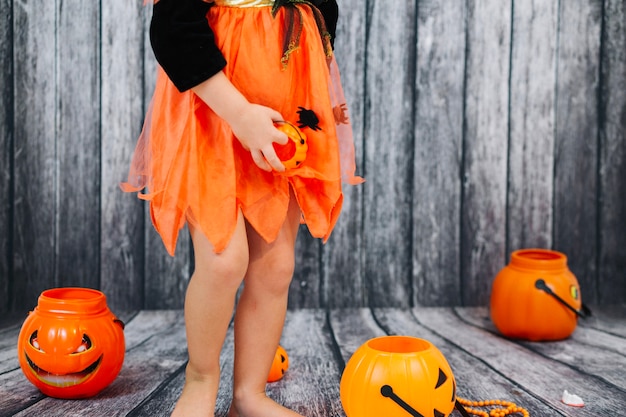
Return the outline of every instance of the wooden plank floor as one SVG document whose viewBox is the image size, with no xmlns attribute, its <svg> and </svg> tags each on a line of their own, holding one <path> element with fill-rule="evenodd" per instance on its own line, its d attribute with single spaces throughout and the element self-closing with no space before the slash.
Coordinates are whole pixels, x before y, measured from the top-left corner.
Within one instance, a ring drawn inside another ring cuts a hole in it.
<svg viewBox="0 0 626 417">
<path fill-rule="evenodd" d="M 297 310 L 289 312 L 282 342 L 290 357 L 290 368 L 283 380 L 268 385 L 268 393 L 278 401 L 308 417 L 345 416 L 339 398 L 339 383 L 345 363 L 359 346 L 371 338 L 387 334 L 411 335 L 429 340 L 443 352 L 451 366 L 457 380 L 459 396 L 472 399 L 501 399 L 513 401 L 529 410 L 532 416 L 556 416 L 593 417 L 626 415 L 626 305 L 600 309 L 594 308 L 594 317 L 582 321 L 570 339 L 561 342 L 541 343 L 510 341 L 497 335 L 484 308 L 442 308 L 333 310 L 329 312 L 318 310 Z M 124 366 L 117 379 L 99 395 L 88 400 L 72 401 L 46 398 L 24 378 L 17 361 L 16 346 L 21 319 L 0 319 L 0 416 L 152 416 L 168 416 L 182 387 L 186 353 L 183 316 L 181 311 L 142 311 L 125 315 L 127 351 Z M 229 332 L 222 357 L 224 375 L 215 416 L 225 416 L 229 402 L 229 383 L 232 373 L 232 332 Z M 586 404 L 583 408 L 569 407 L 560 402 L 563 389 L 582 397 Z"/>
</svg>

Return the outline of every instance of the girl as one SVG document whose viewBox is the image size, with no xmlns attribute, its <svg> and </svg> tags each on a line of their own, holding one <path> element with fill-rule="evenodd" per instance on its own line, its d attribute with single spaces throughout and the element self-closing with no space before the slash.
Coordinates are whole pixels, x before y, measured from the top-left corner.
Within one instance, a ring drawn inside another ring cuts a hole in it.
<svg viewBox="0 0 626 417">
<path fill-rule="evenodd" d="M 299 415 L 266 398 L 265 386 L 271 363 L 279 342 L 286 313 L 288 291 L 294 269 L 294 247 L 300 222 L 306 223 L 311 235 L 327 240 L 338 218 L 342 202 L 341 181 L 356 184 L 362 180 L 354 175 L 354 155 L 346 109 L 332 52 L 332 42 L 337 16 L 336 0 L 307 1 L 303 0 L 159 0 L 154 7 L 150 33 L 153 50 L 160 66 L 154 95 L 134 157 L 125 191 L 149 190 L 139 197 L 150 201 L 151 218 L 169 253 L 173 255 L 179 230 L 188 223 L 195 253 L 195 270 L 188 286 L 185 302 L 185 316 L 189 358 L 183 391 L 172 416 L 213 416 L 220 377 L 219 356 L 235 304 L 236 292 L 243 281 L 244 287 L 236 307 L 233 397 L 229 417 L 286 417 Z M 299 126 L 309 145 L 305 160 L 292 170 L 285 168 L 274 149 L 289 142 L 287 136 L 275 127 L 277 122 L 289 121 Z"/>
</svg>

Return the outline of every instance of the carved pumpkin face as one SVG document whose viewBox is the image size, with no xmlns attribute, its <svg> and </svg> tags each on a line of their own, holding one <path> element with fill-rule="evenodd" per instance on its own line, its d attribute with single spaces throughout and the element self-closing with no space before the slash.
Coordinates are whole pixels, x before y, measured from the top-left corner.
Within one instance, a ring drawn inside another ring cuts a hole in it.
<svg viewBox="0 0 626 417">
<path fill-rule="evenodd" d="M 308 147 L 306 135 L 296 126 L 288 122 L 277 122 L 275 125 L 277 129 L 287 134 L 289 140 L 287 144 L 283 145 L 275 143 L 273 145 L 277 155 L 282 162 L 286 169 L 293 169 L 298 167 L 306 158 Z"/>
<path fill-rule="evenodd" d="M 69 288 L 44 291 L 40 297 L 38 306 L 30 314 L 22 326 L 18 340 L 18 355 L 21 368 L 27 379 L 45 394 L 56 398 L 79 398 L 93 396 L 112 382 L 120 371 L 123 361 L 125 348 L 122 323 L 109 311 L 103 294 L 94 290 Z"/>
<path fill-rule="evenodd" d="M 456 382 L 446 359 L 436 347 L 426 340 L 404 336 L 387 336 L 373 339 L 358 348 L 347 364 L 341 380 L 340 391 L 342 404 L 348 417 L 419 417 L 444 417 L 449 415 L 454 407 L 456 396 Z"/>
<path fill-rule="evenodd" d="M 287 353 L 282 346 L 278 346 L 272 365 L 270 371 L 267 382 L 274 382 L 279 380 L 283 377 L 287 370 L 289 366 L 289 361 Z"/>
</svg>

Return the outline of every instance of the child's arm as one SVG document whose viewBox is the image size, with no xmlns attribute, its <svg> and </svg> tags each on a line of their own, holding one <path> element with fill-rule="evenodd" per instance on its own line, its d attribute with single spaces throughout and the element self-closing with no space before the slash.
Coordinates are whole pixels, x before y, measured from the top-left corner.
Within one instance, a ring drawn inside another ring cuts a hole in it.
<svg viewBox="0 0 626 417">
<path fill-rule="evenodd" d="M 214 35 L 206 19 L 210 5 L 200 0 L 161 0 L 154 6 L 150 32 L 151 43 L 157 60 L 174 84 L 181 92 L 191 89 L 218 115 L 230 125 L 235 135 L 245 148 L 249 150 L 256 165 L 265 170 L 284 171 L 284 167 L 276 155 L 272 142 L 283 144 L 288 142 L 287 136 L 273 126 L 273 121 L 282 120 L 281 114 L 269 108 L 249 103 L 221 71 L 227 63 L 215 44 Z"/>
<path fill-rule="evenodd" d="M 230 125 L 234 134 L 244 147 L 251 152 L 252 158 L 258 167 L 267 171 L 275 170 L 281 172 L 285 170 L 271 143 L 286 144 L 288 140 L 287 135 L 276 129 L 273 122 L 283 120 L 280 113 L 268 107 L 251 103 L 242 95 L 221 71 L 191 89 L 200 97 L 213 111 Z"/>
</svg>

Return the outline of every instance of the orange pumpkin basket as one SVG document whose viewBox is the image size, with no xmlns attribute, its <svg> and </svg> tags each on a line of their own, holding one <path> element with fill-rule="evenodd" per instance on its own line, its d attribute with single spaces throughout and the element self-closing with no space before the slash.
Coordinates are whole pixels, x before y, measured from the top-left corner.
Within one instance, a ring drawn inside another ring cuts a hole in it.
<svg viewBox="0 0 626 417">
<path fill-rule="evenodd" d="M 300 166 L 305 161 L 308 150 L 308 147 L 306 135 L 295 125 L 286 121 L 275 122 L 276 128 L 284 133 L 288 136 L 289 140 L 285 145 L 274 143 L 273 146 L 279 158 L 287 170 L 288 169 L 294 169 Z"/>
<path fill-rule="evenodd" d="M 108 308 L 105 295 L 97 290 L 82 288 L 59 288 L 43 291 L 38 300 L 38 304 L 24 322 L 19 333 L 17 350 L 20 366 L 26 378 L 44 394 L 52 397 L 68 399 L 89 397 L 95 395 L 111 383 L 117 376 L 123 364 L 125 349 L 123 324 Z"/>
<path fill-rule="evenodd" d="M 578 317 L 585 317 L 590 314 L 589 309 L 582 304 L 580 288 L 577 279 L 567 266 L 567 258 L 563 253 L 545 249 L 522 249 L 512 253 L 510 263 L 499 272 L 493 282 L 490 300 L 490 309 L 491 319 L 500 333 L 506 337 L 536 341 L 558 340 L 568 338 L 576 328 Z"/>
<path fill-rule="evenodd" d="M 275 382 L 283 378 L 284 374 L 287 372 L 289 365 L 289 359 L 286 351 L 282 346 L 278 346 L 268 377 L 267 382 Z"/>
<path fill-rule="evenodd" d="M 348 417 L 404 417 L 408 415 L 447 416 L 454 410 L 456 397 L 456 382 L 450 366 L 444 356 L 433 344 L 426 340 L 408 336 L 384 336 L 370 340 L 358 348 L 347 363 L 340 382 L 340 394 L 342 405 Z"/>
</svg>

